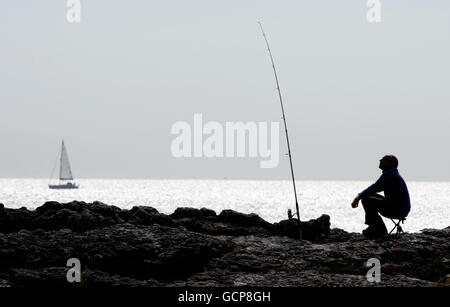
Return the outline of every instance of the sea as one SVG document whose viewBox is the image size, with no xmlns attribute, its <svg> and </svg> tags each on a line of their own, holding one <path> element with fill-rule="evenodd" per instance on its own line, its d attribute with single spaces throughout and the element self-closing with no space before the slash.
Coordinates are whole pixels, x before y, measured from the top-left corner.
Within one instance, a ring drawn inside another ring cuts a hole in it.
<svg viewBox="0 0 450 307">
<path fill-rule="evenodd" d="M 277 222 L 287 218 L 287 210 L 291 209 L 295 212 L 294 196 L 291 181 L 225 180 L 168 180 L 114 179 L 77 179 L 80 188 L 72 190 L 52 190 L 48 188 L 48 179 L 0 179 L 0 201 L 6 208 L 16 208 L 25 207 L 32 210 L 48 201 L 68 202 L 75 200 L 89 202 L 98 201 L 128 210 L 134 206 L 152 206 L 162 213 L 171 214 L 177 207 L 209 208 L 219 213 L 226 208 L 245 213 L 255 213 L 270 222 Z M 325 214 L 330 215 L 331 228 L 340 228 L 350 232 L 361 232 L 364 228 L 364 211 L 361 204 L 356 210 L 350 207 L 355 195 L 372 183 L 361 181 L 297 181 L 300 217 L 302 221 L 313 219 Z M 450 226 L 450 182 L 408 182 L 412 209 L 403 227 L 406 232 L 416 232 L 429 228 L 441 229 Z M 393 224 L 389 219 L 384 220 L 389 229 Z"/>
</svg>

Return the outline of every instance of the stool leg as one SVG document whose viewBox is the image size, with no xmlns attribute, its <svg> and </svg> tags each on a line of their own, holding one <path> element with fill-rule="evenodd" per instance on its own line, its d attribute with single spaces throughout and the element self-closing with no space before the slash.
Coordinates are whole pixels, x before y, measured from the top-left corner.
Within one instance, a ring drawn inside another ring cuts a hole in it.
<svg viewBox="0 0 450 307">
<path fill-rule="evenodd" d="M 389 231 L 389 236 L 395 229 L 396 231 L 397 226 L 394 220 L 392 218 L 391 220 L 394 224 L 394 226 L 390 232 Z"/>
<path fill-rule="evenodd" d="M 389 233 L 389 235 L 396 229 L 395 225 L 393 229 L 392 227 L 392 229 Z"/>
<path fill-rule="evenodd" d="M 402 223 L 402 220 L 400 220 L 397 222 L 395 222 L 392 218 L 391 220 L 394 224 L 394 225 L 393 229 L 388 233 L 391 234 L 395 229 L 396 231 L 395 235 L 397 235 L 401 233 L 405 233 L 404 232 L 400 224 Z"/>
</svg>

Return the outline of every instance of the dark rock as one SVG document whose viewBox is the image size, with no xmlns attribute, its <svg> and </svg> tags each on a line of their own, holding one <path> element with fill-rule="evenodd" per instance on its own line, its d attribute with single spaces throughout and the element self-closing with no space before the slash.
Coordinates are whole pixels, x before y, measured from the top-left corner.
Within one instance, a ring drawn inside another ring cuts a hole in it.
<svg viewBox="0 0 450 307">
<path fill-rule="evenodd" d="M 303 222 L 301 224 L 302 231 L 303 233 L 304 239 L 311 240 L 313 240 L 322 235 L 328 235 L 330 232 L 330 217 L 327 215 L 323 215 L 319 217 L 320 218 L 309 220 L 311 221 Z"/>
<path fill-rule="evenodd" d="M 150 215 L 154 214 L 158 214 L 159 213 L 158 210 L 152 207 L 144 206 L 135 206 L 128 212 L 132 215 L 134 215 L 139 211 L 143 211 Z"/>
<path fill-rule="evenodd" d="M 38 216 L 33 222 L 33 229 L 55 230 L 67 228 L 76 231 L 84 231 L 95 228 L 108 226 L 116 223 L 111 217 L 105 217 L 86 208 L 84 209 L 76 208 L 81 211 L 74 211 L 67 208 L 63 208 L 57 211 L 50 210 L 45 212 L 45 214 Z"/>
<path fill-rule="evenodd" d="M 62 209 L 67 209 L 72 211 L 79 212 L 86 208 L 87 204 L 88 203 L 78 201 L 74 201 L 67 203 L 59 203 L 54 201 L 50 201 L 45 203 L 41 206 L 36 209 L 36 211 L 40 214 L 47 214 L 56 212 Z"/>
<path fill-rule="evenodd" d="M 88 208 L 89 208 L 89 210 L 99 214 L 100 215 L 104 217 L 110 217 L 114 219 L 116 219 L 121 212 L 122 210 L 119 208 L 115 206 L 110 206 L 98 201 L 94 201 Z"/>
<path fill-rule="evenodd" d="M 169 216 L 173 219 L 193 218 L 201 218 L 202 216 L 200 210 L 195 208 L 181 207 L 182 208 L 178 208 Z"/>
<path fill-rule="evenodd" d="M 82 266 L 82 286 L 334 286 L 372 286 L 365 277 L 367 259 L 378 258 L 383 266 L 382 282 L 375 286 L 447 286 L 450 273 L 450 228 L 440 230 L 429 229 L 413 234 L 406 233 L 397 237 L 391 236 L 375 240 L 367 240 L 360 234 L 346 232 L 340 229 L 330 229 L 330 216 L 324 215 L 314 220 L 301 223 L 304 240 L 298 240 L 298 222 L 294 219 L 271 224 L 254 214 L 245 214 L 225 209 L 218 217 L 213 210 L 204 209 L 180 208 L 170 216 L 162 214 L 152 207 L 134 207 L 130 210 L 123 210 L 99 202 L 89 203 L 75 201 L 64 204 L 49 201 L 35 211 L 0 208 L 0 286 L 33 286 L 66 287 L 75 286 L 64 279 L 67 271 L 66 263 L 69 258 L 79 258 Z"/>
<path fill-rule="evenodd" d="M 210 209 L 205 208 L 201 208 L 200 210 L 202 218 L 203 217 L 216 217 L 217 215 L 215 211 Z"/>
<path fill-rule="evenodd" d="M 291 219 L 289 220 L 283 220 L 278 223 L 274 224 L 276 232 L 277 235 L 284 236 L 295 239 L 299 239 L 300 237 L 300 229 L 299 224 L 297 219 Z"/>
<path fill-rule="evenodd" d="M 37 215 L 35 212 L 26 210 L 18 209 L 19 210 L 11 209 L 5 209 L 0 210 L 0 232 L 8 232 L 15 231 L 23 229 L 30 229 L 32 226 L 32 221 Z"/>
<path fill-rule="evenodd" d="M 224 223 L 215 221 L 205 220 L 201 220 L 189 218 L 185 218 L 176 220 L 176 225 L 182 226 L 186 228 L 187 230 L 211 235 L 216 236 L 224 235 L 227 236 L 244 236 L 251 235 L 268 236 L 272 233 L 266 229 L 258 227 L 250 226 L 252 227 L 242 227 L 234 225 L 228 223 Z"/>
<path fill-rule="evenodd" d="M 47 268 L 37 269 L 34 270 L 19 268 L 11 270 L 9 277 L 9 284 L 13 286 L 15 285 L 19 285 L 22 287 L 59 287 L 70 286 L 65 276 L 67 269 L 63 267 L 51 267 Z"/>
<path fill-rule="evenodd" d="M 330 232 L 330 217 L 327 215 L 322 215 L 321 217 L 305 222 L 301 222 L 302 238 L 306 240 L 314 240 L 323 235 L 328 235 Z M 274 224 L 276 234 L 289 237 L 295 239 L 300 239 L 300 231 L 299 224 L 297 219 L 292 219 L 288 220 L 284 220 Z"/>
<path fill-rule="evenodd" d="M 337 228 L 333 228 L 332 230 L 331 228 L 329 234 L 324 235 L 317 237 L 314 241 L 318 243 L 322 243 L 323 244 L 333 242 L 341 242 L 350 241 L 356 239 L 362 239 L 360 235 L 361 234 L 352 233 L 348 233 L 344 230 Z"/>
<path fill-rule="evenodd" d="M 129 222 L 136 224 L 143 225 L 149 225 L 158 224 L 164 226 L 174 226 L 175 224 L 171 218 L 168 215 L 160 213 L 155 209 L 151 207 L 133 207 L 130 211 L 131 217 Z"/>
<path fill-rule="evenodd" d="M 50 201 L 46 202 L 41 206 L 37 208 L 36 207 L 36 211 L 40 214 L 43 214 L 49 211 L 56 211 L 61 209 L 65 206 L 63 204 L 55 201 Z"/>
<path fill-rule="evenodd" d="M 264 228 L 270 230 L 274 229 L 273 225 L 263 219 L 256 214 L 253 213 L 249 214 L 240 213 L 233 210 L 223 210 L 218 216 L 219 220 L 223 222 L 243 227 L 247 227 L 254 226 Z"/>
<path fill-rule="evenodd" d="M 35 269 L 39 270 L 43 267 L 65 267 L 67 259 L 75 257 L 79 259 L 83 267 L 140 279 L 155 278 L 162 280 L 184 278 L 201 269 L 213 258 L 224 254 L 231 250 L 233 243 L 226 240 L 158 225 L 146 226 L 137 226 L 129 224 L 106 227 L 81 233 L 74 233 L 64 230 L 35 233 L 27 231 L 11 234 L 0 234 L 0 242 L 4 243 L 0 249 L 0 272 L 11 269 L 25 267 L 30 270 Z M 61 278 L 65 278 L 65 270 L 58 275 Z M 47 277 L 53 280 L 58 279 L 53 277 Z M 19 280 L 20 285 L 25 280 Z M 13 281 L 18 279 L 13 277 Z"/>
<path fill-rule="evenodd" d="M 192 218 L 198 219 L 210 217 L 215 217 L 216 215 L 215 211 L 208 209 L 204 208 L 200 209 L 184 207 L 180 207 L 175 210 L 176 211 L 169 216 L 173 219 L 177 219 Z"/>
</svg>

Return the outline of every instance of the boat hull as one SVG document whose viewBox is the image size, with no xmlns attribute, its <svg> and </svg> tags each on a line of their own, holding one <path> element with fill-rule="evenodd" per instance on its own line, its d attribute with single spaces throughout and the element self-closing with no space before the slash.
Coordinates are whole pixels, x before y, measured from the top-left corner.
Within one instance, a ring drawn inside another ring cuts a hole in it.
<svg viewBox="0 0 450 307">
<path fill-rule="evenodd" d="M 51 185 L 49 183 L 49 188 L 52 189 L 78 189 L 79 187 L 79 186 L 75 184 L 67 183 L 68 184 Z"/>
</svg>

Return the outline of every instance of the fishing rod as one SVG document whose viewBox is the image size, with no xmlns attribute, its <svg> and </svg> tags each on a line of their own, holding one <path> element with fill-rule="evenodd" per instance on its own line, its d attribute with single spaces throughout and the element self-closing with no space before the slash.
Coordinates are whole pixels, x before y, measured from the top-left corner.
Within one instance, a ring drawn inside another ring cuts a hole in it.
<svg viewBox="0 0 450 307">
<path fill-rule="evenodd" d="M 292 158 L 291 154 L 289 138 L 286 120 L 283 102 L 277 73 L 272 53 L 270 48 L 269 43 L 263 28 L 261 22 L 258 22 L 259 25 L 266 44 L 272 65 L 273 70 L 277 87 L 278 94 L 282 112 L 282 116 L 284 124 L 288 153 L 290 164 L 291 174 L 292 180 L 295 199 L 296 211 L 297 219 L 298 219 L 300 239 L 302 239 L 302 231 L 300 221 L 299 207 L 298 202 L 297 193 L 294 174 Z"/>
</svg>

